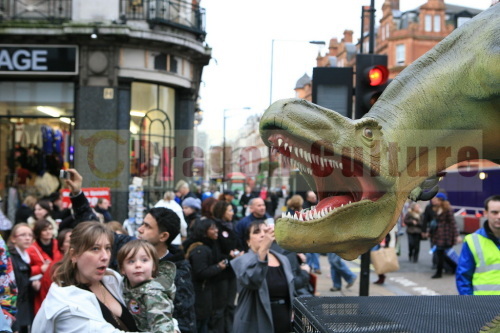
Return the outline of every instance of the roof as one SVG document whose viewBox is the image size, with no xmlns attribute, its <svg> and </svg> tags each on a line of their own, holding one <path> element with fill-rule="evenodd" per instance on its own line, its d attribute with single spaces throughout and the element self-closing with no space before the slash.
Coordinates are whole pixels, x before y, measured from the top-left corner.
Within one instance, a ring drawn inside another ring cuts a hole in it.
<svg viewBox="0 0 500 333">
<path fill-rule="evenodd" d="M 311 79 L 306 73 L 298 80 L 294 89 L 299 89 L 303 88 L 307 85 L 311 85 Z"/>
</svg>

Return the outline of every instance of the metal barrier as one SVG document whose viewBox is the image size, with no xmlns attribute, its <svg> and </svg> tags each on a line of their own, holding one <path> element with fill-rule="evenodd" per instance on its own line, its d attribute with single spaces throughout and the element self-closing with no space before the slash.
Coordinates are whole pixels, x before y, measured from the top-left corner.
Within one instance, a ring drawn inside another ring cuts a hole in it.
<svg viewBox="0 0 500 333">
<path fill-rule="evenodd" d="M 299 297 L 294 300 L 294 320 L 293 324 L 294 332 L 314 333 L 333 332 L 349 333 L 354 332 L 399 332 L 411 333 L 434 332 L 444 333 L 477 332 L 484 326 L 500 314 L 500 296 L 455 296 L 403 296 L 327 297 Z"/>
</svg>

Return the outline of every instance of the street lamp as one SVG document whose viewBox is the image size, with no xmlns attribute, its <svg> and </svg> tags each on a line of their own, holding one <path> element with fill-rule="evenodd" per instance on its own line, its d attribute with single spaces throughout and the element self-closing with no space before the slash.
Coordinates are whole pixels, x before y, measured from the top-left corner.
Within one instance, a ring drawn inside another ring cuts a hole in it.
<svg viewBox="0 0 500 333">
<path fill-rule="evenodd" d="M 273 89 L 274 55 L 274 45 L 275 41 L 288 42 L 300 42 L 304 43 L 307 42 L 310 44 L 318 45 L 319 46 L 323 46 L 327 44 L 323 41 L 312 40 L 308 41 L 298 40 L 279 40 L 273 39 L 272 41 L 271 52 L 271 58 L 270 81 L 269 105 L 273 104 Z M 267 184 L 267 188 L 270 189 L 271 181 L 271 149 L 269 146 L 268 151 L 268 171 Z"/>
<path fill-rule="evenodd" d="M 234 108 L 224 109 L 223 114 L 223 152 L 222 159 L 223 179 L 222 189 L 225 190 L 226 188 L 226 136 L 226 119 L 230 116 L 226 116 L 226 112 L 228 111 L 235 110 L 249 110 L 252 108 L 248 107 L 244 107 L 240 108 Z"/>
</svg>

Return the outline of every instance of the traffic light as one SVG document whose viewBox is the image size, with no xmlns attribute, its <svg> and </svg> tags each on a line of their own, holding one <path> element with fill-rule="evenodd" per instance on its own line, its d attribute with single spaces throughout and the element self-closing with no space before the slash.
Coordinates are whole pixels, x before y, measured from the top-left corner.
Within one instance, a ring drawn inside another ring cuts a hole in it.
<svg viewBox="0 0 500 333">
<path fill-rule="evenodd" d="M 356 76 L 355 99 L 356 103 L 355 108 L 355 115 L 354 119 L 359 119 L 370 110 L 371 106 L 375 103 L 388 84 L 387 55 L 363 54 L 357 54 L 356 59 Z"/>
<path fill-rule="evenodd" d="M 312 101 L 313 103 L 335 111 L 346 117 L 351 118 L 352 114 L 353 67 L 313 67 L 312 90 Z"/>
</svg>

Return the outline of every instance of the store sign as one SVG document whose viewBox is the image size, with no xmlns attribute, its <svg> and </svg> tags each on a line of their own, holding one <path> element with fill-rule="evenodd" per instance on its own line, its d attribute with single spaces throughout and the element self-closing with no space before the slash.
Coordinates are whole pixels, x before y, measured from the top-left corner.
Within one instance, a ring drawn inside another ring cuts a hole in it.
<svg viewBox="0 0 500 333">
<path fill-rule="evenodd" d="M 88 200 L 91 207 L 95 207 L 99 198 L 107 199 L 111 204 L 111 197 L 110 188 L 82 188 L 83 193 Z M 65 189 L 60 192 L 62 192 L 62 196 L 63 208 L 67 208 L 71 206 L 70 193 L 70 189 Z"/>
<path fill-rule="evenodd" d="M 55 75 L 74 75 L 78 74 L 78 46 L 59 46 L 55 45 L 51 46 L 33 45 L 35 46 L 13 45 L 4 45 L 0 44 L 0 74 L 32 74 Z"/>
</svg>

